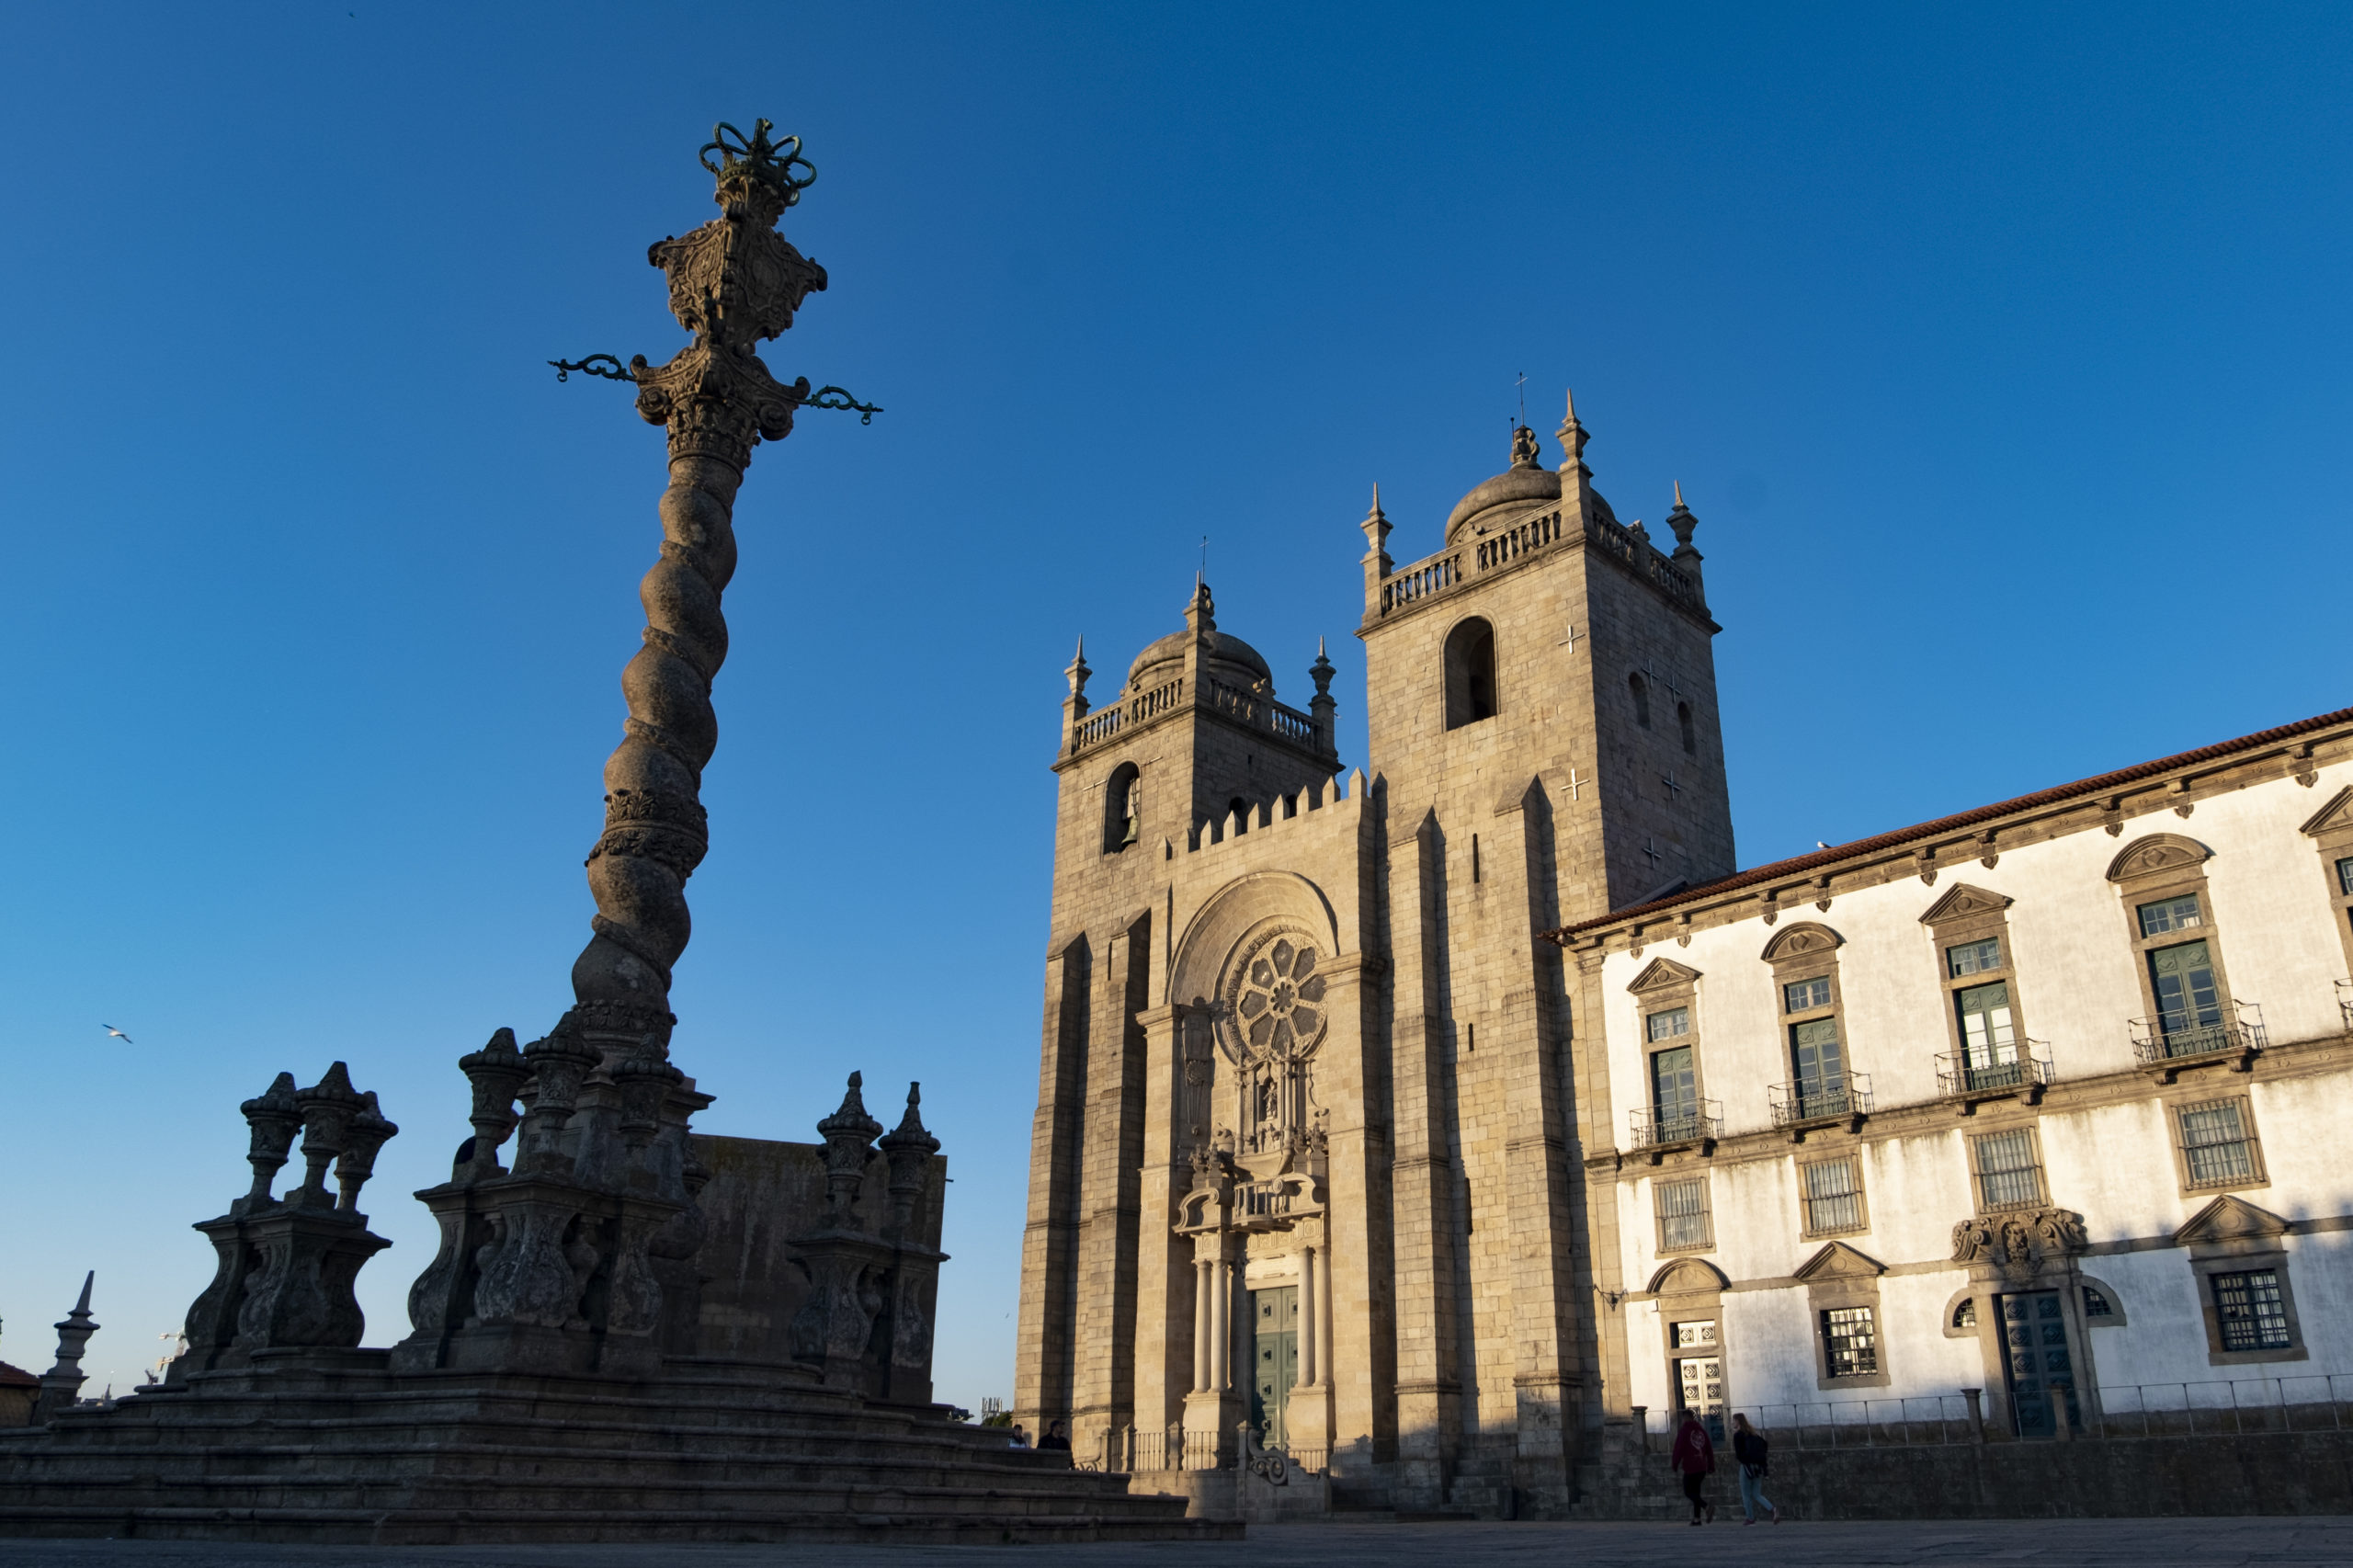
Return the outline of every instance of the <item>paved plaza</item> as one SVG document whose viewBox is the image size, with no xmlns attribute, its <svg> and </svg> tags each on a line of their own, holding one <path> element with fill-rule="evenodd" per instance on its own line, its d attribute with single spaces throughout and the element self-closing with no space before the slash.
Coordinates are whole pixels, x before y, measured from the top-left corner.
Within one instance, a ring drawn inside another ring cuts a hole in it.
<svg viewBox="0 0 2353 1568">
<path fill-rule="evenodd" d="M 1721 1522 L 1698 1538 L 1686 1526 L 1643 1523 L 1254 1526 L 1250 1554 L 1276 1551 L 1288 1568 L 1442 1563 L 1448 1568 L 1516 1568 L 1570 1563 L 1581 1568 L 1650 1568 L 1732 1554 L 1756 1568 L 1783 1565 L 2063 1564 L 2068 1568 L 2220 1568 L 2256 1563 L 2353 1564 L 2353 1517 L 2265 1517 L 1885 1522 L 1743 1527 Z M 142 1541 L 0 1540 L 0 1568 L 772 1568 L 823 1561 L 831 1568 L 942 1568 L 1045 1561 L 1060 1568 L 1106 1568 L 1131 1563 L 1164 1568 L 1230 1563 L 1238 1553 L 1233 1544 L 964 1547 L 794 1545 L 789 1546 L 321 1547 Z"/>
</svg>

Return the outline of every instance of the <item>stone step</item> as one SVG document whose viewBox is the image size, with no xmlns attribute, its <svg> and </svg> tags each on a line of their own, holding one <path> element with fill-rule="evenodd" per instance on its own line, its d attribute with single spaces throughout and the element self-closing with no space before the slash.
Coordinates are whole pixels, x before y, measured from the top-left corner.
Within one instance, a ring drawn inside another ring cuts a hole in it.
<svg viewBox="0 0 2353 1568">
<path fill-rule="evenodd" d="M 376 1545 L 573 1543 L 653 1541 L 682 1543 L 846 1542 L 983 1545 L 1088 1541 L 1233 1540 L 1244 1538 L 1241 1522 L 1184 1518 L 1180 1498 L 1176 1514 L 1151 1518 L 1123 1518 L 1079 1512 L 1017 1517 L 978 1514 L 945 1517 L 872 1512 L 573 1510 L 555 1517 L 449 1509 L 168 1508 L 17 1507 L 0 1502 L 0 1534 Z"/>
</svg>

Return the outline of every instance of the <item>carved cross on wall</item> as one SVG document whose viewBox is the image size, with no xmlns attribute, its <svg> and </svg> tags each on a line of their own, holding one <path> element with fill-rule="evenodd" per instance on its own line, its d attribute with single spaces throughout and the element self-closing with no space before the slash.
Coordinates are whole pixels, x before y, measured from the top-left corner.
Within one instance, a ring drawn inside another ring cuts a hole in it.
<svg viewBox="0 0 2353 1568">
<path fill-rule="evenodd" d="M 1567 634 L 1555 645 L 1570 647 L 1574 653 L 1574 645 L 1579 635 L 1576 625 L 1572 621 L 1567 628 Z"/>
<path fill-rule="evenodd" d="M 1657 869 L 1664 858 L 1663 853 L 1657 848 L 1650 836 L 1646 835 L 1642 852 L 1648 858 L 1653 870 Z"/>
<path fill-rule="evenodd" d="M 1582 785 L 1592 780 L 1581 776 L 1574 767 L 1569 768 L 1567 788 L 1573 801 L 1579 800 Z"/>
<path fill-rule="evenodd" d="M 1671 770 L 1661 776 L 1663 784 L 1672 798 L 1679 794 L 1681 787 Z"/>
</svg>

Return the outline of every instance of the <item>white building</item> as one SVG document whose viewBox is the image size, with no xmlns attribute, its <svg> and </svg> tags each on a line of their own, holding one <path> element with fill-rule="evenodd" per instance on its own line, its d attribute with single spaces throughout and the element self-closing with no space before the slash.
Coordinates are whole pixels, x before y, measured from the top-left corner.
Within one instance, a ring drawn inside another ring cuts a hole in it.
<svg viewBox="0 0 2353 1568">
<path fill-rule="evenodd" d="M 2353 1173 L 2336 1141 L 2353 1107 L 2353 709 L 1713 881 L 1551 932 L 1568 956 L 1599 1376 L 1609 1409 L 1760 1411 L 1768 1424 L 1961 1415 L 1976 1389 L 1989 1426 L 2031 1437 L 2177 1406 L 2353 1397 Z"/>
</svg>

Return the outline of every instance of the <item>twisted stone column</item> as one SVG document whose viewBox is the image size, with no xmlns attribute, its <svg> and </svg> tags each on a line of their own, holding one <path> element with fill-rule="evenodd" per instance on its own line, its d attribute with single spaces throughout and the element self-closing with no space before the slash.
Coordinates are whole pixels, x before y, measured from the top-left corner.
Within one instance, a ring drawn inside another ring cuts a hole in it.
<svg viewBox="0 0 2353 1568">
<path fill-rule="evenodd" d="M 809 399 L 808 382 L 777 383 L 753 350 L 788 328 L 806 293 L 825 287 L 825 274 L 774 230 L 779 217 L 813 176 L 794 138 L 777 145 L 761 120 L 748 142 L 722 136 L 703 151 L 723 215 L 686 236 L 654 244 L 648 258 L 669 277 L 671 311 L 696 337 L 689 347 L 659 369 L 631 361 L 641 415 L 668 429 L 669 483 L 660 502 L 664 545 L 639 590 L 648 624 L 621 679 L 629 714 L 623 739 L 605 766 L 606 825 L 586 863 L 597 910 L 591 939 L 573 968 L 575 1005 L 566 1023 L 609 1061 L 666 1061 L 672 1018 L 667 1001 L 673 968 L 691 936 L 684 884 L 708 850 L 707 818 L 699 798 L 701 775 L 717 744 L 717 726 L 710 691 L 728 649 L 721 598 L 737 563 L 731 510 L 755 443 L 789 435 L 795 409 Z"/>
</svg>

